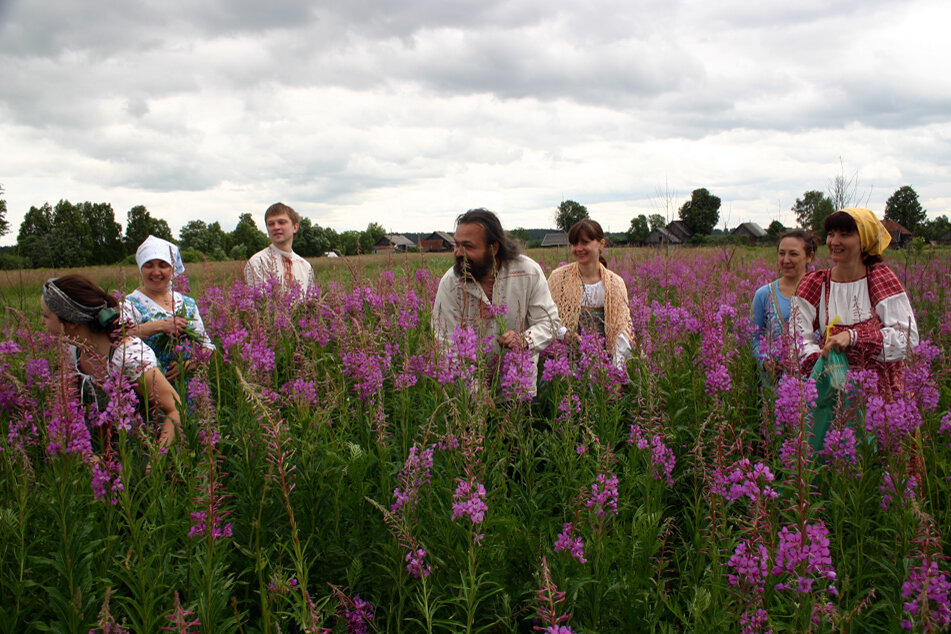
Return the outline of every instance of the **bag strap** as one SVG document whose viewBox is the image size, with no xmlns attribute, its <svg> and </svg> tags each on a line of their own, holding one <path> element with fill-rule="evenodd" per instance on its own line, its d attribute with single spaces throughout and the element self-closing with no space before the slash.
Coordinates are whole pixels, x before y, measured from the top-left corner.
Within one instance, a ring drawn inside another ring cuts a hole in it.
<svg viewBox="0 0 951 634">
<path fill-rule="evenodd" d="M 786 329 L 786 323 L 783 318 L 778 299 L 778 293 L 776 289 L 777 282 L 775 281 L 769 284 L 770 294 L 775 314 L 784 332 Z"/>
</svg>

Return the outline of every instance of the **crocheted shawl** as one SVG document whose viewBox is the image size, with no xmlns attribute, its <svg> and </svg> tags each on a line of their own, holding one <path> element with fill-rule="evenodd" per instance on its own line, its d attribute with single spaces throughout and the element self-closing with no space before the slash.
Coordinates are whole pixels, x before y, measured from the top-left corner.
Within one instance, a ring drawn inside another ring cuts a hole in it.
<svg viewBox="0 0 951 634">
<path fill-rule="evenodd" d="M 613 354 L 619 334 L 625 334 L 633 347 L 632 324 L 626 287 L 622 278 L 599 263 L 601 278 L 605 288 L 605 333 L 608 350 Z M 571 331 L 576 331 L 582 310 L 583 282 L 577 262 L 557 268 L 551 274 L 548 282 L 552 297 L 557 306 L 562 324 Z"/>
</svg>

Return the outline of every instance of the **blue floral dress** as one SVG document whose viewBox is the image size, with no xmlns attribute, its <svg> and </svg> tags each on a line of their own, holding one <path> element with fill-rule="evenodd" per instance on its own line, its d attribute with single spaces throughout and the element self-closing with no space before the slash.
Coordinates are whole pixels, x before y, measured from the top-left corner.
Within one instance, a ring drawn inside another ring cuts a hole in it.
<svg viewBox="0 0 951 634">
<path fill-rule="evenodd" d="M 139 290 L 135 290 L 124 299 L 123 313 L 139 325 L 153 321 L 171 318 L 173 315 Z M 190 326 L 199 335 L 201 346 L 212 350 L 216 348 L 205 330 L 196 302 L 191 298 L 173 291 L 173 300 L 174 312 L 188 320 Z M 168 336 L 163 333 L 157 333 L 144 339 L 145 343 L 155 352 L 159 368 L 164 374 L 169 364 L 177 359 L 180 353 L 186 361 L 190 356 L 187 351 L 178 352 L 170 345 Z"/>
</svg>

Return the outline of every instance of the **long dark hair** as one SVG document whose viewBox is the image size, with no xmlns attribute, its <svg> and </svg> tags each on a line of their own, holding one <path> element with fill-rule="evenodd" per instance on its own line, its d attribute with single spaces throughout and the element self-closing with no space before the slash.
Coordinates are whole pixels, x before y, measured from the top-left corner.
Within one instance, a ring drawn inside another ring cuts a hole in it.
<svg viewBox="0 0 951 634">
<path fill-rule="evenodd" d="M 845 231 L 853 233 L 858 233 L 858 227 L 853 217 L 848 213 L 844 211 L 837 211 L 825 218 L 824 227 L 826 234 L 833 230 L 838 231 Z M 865 252 L 863 246 L 862 257 L 863 263 L 867 268 L 883 261 L 881 254 L 871 255 Z"/>
<path fill-rule="evenodd" d="M 478 224 L 484 228 L 486 245 L 498 244 L 498 250 L 496 254 L 496 261 L 499 266 L 516 259 L 520 253 L 520 248 L 517 242 L 508 237 L 504 231 L 498 218 L 493 212 L 483 208 L 469 210 L 459 216 L 456 220 L 456 225 L 465 224 Z"/>
<path fill-rule="evenodd" d="M 596 221 L 589 218 L 585 218 L 575 223 L 568 231 L 568 238 L 569 244 L 574 245 L 579 243 L 583 240 L 596 240 L 600 241 L 606 239 L 601 225 Z M 602 252 L 599 251 L 599 262 L 607 268 L 607 263 Z"/>
</svg>

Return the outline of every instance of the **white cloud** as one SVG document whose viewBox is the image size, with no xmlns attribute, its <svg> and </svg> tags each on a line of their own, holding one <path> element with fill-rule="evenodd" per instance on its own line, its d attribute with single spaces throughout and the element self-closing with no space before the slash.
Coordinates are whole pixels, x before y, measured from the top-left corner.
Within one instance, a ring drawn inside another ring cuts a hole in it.
<svg viewBox="0 0 951 634">
<path fill-rule="evenodd" d="M 557 203 L 568 197 L 583 203 L 612 230 L 624 230 L 634 214 L 658 212 L 666 182 L 682 202 L 699 186 L 722 197 L 725 222 L 792 220 L 789 207 L 805 190 L 824 189 L 841 165 L 858 174 L 871 207 L 879 211 L 895 188 L 911 183 L 931 213 L 948 213 L 951 188 L 944 173 L 951 158 L 951 87 L 942 67 L 951 54 L 942 27 L 951 21 L 951 9 L 936 0 L 773 4 L 599 0 L 453 2 L 410 0 L 396 3 L 203 0 L 177 3 L 16 0 L 0 7 L 0 181 L 5 187 L 13 233 L 0 239 L 10 245 L 27 208 L 62 198 L 111 202 L 121 223 L 128 208 L 141 203 L 176 229 L 192 219 L 218 220 L 229 230 L 243 211 L 261 215 L 269 203 L 282 199 L 321 224 L 345 231 L 376 221 L 394 230 L 450 229 L 455 216 L 469 207 L 486 206 L 501 212 L 505 226 L 549 226 Z"/>
</svg>

